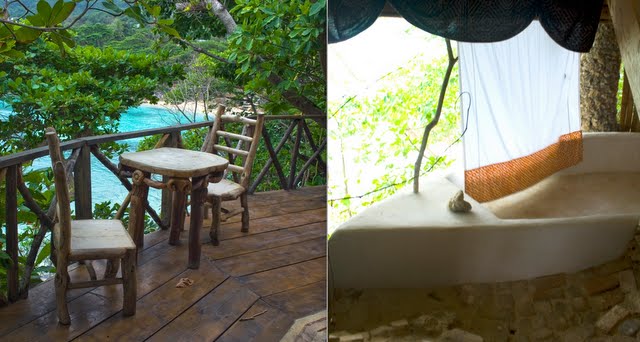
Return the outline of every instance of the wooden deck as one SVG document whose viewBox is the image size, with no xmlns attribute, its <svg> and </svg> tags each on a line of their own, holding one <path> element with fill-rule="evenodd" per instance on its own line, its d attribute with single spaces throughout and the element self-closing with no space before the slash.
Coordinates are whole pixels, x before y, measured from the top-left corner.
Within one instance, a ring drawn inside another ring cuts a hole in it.
<svg viewBox="0 0 640 342">
<path fill-rule="evenodd" d="M 240 233 L 239 215 L 222 224 L 219 247 L 209 244 L 208 219 L 201 234 L 203 243 L 201 265 L 198 270 L 187 269 L 187 232 L 182 232 L 180 246 L 168 246 L 168 231 L 160 231 L 145 236 L 145 244 L 138 260 L 138 289 L 137 314 L 131 317 L 122 317 L 122 286 L 112 286 L 71 290 L 68 294 L 71 326 L 61 326 L 57 322 L 53 281 L 48 281 L 31 289 L 29 298 L 0 309 L 0 341 L 68 340 L 167 341 L 279 341 L 296 319 L 326 309 L 326 187 L 309 187 L 293 191 L 279 191 L 260 193 L 250 197 L 251 220 L 249 234 Z M 82 265 L 71 271 L 71 278 L 85 278 L 88 274 Z M 176 284 L 184 277 L 194 280 L 192 287 L 176 288 Z M 95 263 L 99 276 L 104 269 L 104 263 Z"/>
</svg>

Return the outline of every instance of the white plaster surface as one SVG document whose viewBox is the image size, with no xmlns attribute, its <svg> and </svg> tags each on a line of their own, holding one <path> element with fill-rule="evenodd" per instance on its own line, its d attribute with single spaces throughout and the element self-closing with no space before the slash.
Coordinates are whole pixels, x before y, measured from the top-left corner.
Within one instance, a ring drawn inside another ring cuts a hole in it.
<svg viewBox="0 0 640 342">
<path fill-rule="evenodd" d="M 640 163 L 640 134 L 616 133 L 584 134 L 585 155 L 583 163 L 553 176 L 531 188 L 503 199 L 502 203 L 484 206 L 466 197 L 474 208 L 468 214 L 455 214 L 446 209 L 448 201 L 460 188 L 442 176 L 422 179 L 420 194 L 412 194 L 410 187 L 371 207 L 338 228 L 328 242 L 330 286 L 336 288 L 402 288 L 431 287 L 467 283 L 508 281 L 531 278 L 562 272 L 573 272 L 611 260 L 621 255 L 632 236 L 640 218 Z M 522 209 L 524 205 L 538 206 L 534 214 Z M 564 186 L 575 189 L 573 194 Z M 498 213 L 494 215 L 488 208 Z"/>
</svg>

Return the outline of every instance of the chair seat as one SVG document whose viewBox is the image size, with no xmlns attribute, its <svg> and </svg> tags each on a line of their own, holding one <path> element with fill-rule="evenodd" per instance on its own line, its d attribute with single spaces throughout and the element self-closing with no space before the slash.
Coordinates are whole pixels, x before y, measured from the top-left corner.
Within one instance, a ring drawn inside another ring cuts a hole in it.
<svg viewBox="0 0 640 342">
<path fill-rule="evenodd" d="M 245 192 L 245 188 L 238 184 L 232 181 L 223 178 L 220 182 L 216 183 L 210 183 L 207 189 L 208 191 L 207 196 L 214 196 L 221 197 L 221 200 L 225 201 L 229 200 L 233 200 Z"/>
<path fill-rule="evenodd" d="M 93 259 L 102 259 L 123 256 L 127 250 L 135 249 L 136 247 L 132 239 L 120 220 L 71 220 L 70 260 Z"/>
</svg>

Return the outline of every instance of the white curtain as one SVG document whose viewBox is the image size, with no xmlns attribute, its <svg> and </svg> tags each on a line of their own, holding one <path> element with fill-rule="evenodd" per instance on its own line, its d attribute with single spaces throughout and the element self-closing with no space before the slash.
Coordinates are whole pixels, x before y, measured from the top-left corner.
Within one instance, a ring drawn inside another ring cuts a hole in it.
<svg viewBox="0 0 640 342">
<path fill-rule="evenodd" d="M 562 48 L 549 37 L 537 20 L 533 21 L 531 25 L 518 35 L 505 41 L 493 43 L 458 43 L 462 107 L 462 125 L 466 130 L 463 138 L 465 165 L 465 191 L 480 202 L 489 201 L 523 189 L 561 169 L 578 163 L 582 156 L 579 104 L 579 54 Z"/>
</svg>

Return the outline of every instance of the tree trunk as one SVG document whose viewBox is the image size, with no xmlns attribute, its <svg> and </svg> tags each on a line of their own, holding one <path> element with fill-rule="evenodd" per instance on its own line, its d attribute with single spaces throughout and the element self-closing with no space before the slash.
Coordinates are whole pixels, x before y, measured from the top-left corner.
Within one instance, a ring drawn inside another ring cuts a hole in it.
<svg viewBox="0 0 640 342">
<path fill-rule="evenodd" d="M 212 11 L 216 16 L 224 25 L 228 35 L 234 32 L 237 26 L 235 21 L 226 8 L 223 4 L 216 0 L 205 0 L 211 7 Z"/>
<path fill-rule="evenodd" d="M 600 22 L 593 46 L 589 53 L 583 54 L 581 58 L 580 87 L 581 127 L 583 131 L 616 131 L 618 127 L 616 117 L 617 111 L 616 107 L 621 58 L 612 23 L 608 22 Z"/>
</svg>

